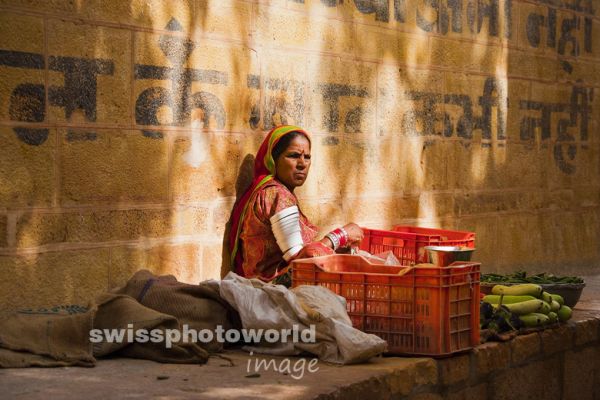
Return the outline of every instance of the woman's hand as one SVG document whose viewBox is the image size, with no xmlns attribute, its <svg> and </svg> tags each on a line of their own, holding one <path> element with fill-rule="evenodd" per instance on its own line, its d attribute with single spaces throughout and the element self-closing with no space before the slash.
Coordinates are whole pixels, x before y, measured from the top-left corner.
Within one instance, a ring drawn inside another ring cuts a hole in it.
<svg viewBox="0 0 600 400">
<path fill-rule="evenodd" d="M 361 228 L 357 224 L 353 223 L 349 223 L 342 228 L 347 232 L 348 236 L 348 240 L 347 245 L 349 247 L 355 247 L 359 245 L 363 238 L 364 234 Z M 335 248 L 335 246 L 331 239 L 326 236 L 319 242 L 330 248 Z"/>
<path fill-rule="evenodd" d="M 345 229 L 348 234 L 349 240 L 349 244 L 350 246 L 354 246 L 359 245 L 362 240 L 364 236 L 364 234 L 362 230 L 357 224 L 353 223 L 349 223 L 344 226 L 344 231 Z"/>
</svg>

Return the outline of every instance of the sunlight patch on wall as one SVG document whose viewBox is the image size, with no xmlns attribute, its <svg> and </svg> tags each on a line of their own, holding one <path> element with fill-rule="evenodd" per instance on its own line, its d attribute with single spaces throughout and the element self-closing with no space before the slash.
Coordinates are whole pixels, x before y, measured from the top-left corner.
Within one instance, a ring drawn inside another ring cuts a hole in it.
<svg viewBox="0 0 600 400">
<path fill-rule="evenodd" d="M 191 131 L 189 132 L 190 142 L 191 143 L 190 148 L 183 156 L 184 161 L 193 168 L 198 168 L 202 162 L 206 159 L 206 155 L 208 151 L 208 145 L 206 136 L 203 132 L 203 122 L 198 120 L 193 120 L 191 126 Z"/>
<path fill-rule="evenodd" d="M 418 216 L 419 220 L 426 221 L 425 226 L 432 227 L 439 226 L 436 203 L 433 194 L 429 192 L 424 192 L 419 195 L 418 212 Z"/>
<path fill-rule="evenodd" d="M 505 125 L 502 128 L 508 138 L 509 134 L 510 136 L 508 124 L 509 113 L 508 104 L 508 79 L 506 79 L 508 68 L 508 49 L 504 48 L 502 54 L 502 58 L 497 61 L 496 71 L 495 72 L 499 95 L 499 108 L 500 114 L 506 116 L 505 120 L 501 122 Z M 503 143 L 503 147 L 495 146 L 493 147 L 494 151 L 494 167 L 502 167 L 507 161 L 507 149 L 508 143 Z M 499 122 L 497 119 L 498 112 L 493 114 L 492 126 L 497 127 Z M 493 135 L 494 140 L 498 138 Z"/>
</svg>

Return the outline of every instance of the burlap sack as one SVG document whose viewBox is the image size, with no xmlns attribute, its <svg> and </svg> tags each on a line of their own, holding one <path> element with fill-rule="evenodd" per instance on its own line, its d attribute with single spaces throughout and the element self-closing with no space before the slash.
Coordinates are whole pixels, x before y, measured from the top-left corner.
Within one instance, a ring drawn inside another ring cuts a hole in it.
<svg viewBox="0 0 600 400">
<path fill-rule="evenodd" d="M 232 328 L 240 329 L 241 325 L 237 312 L 220 296 L 218 286 L 213 286 L 205 282 L 195 285 L 178 282 L 174 276 L 170 275 L 156 276 L 146 270 L 137 271 L 124 287 L 114 290 L 114 293 L 126 294 L 136 299 L 140 303 L 151 309 L 176 317 L 181 325 L 187 324 L 192 329 L 199 331 L 203 329 L 209 329 L 214 331 L 217 325 L 221 325 L 225 331 Z M 203 347 L 210 352 L 221 351 L 224 344 L 216 342 L 216 336 L 213 341 L 207 344 L 199 343 Z"/>
<path fill-rule="evenodd" d="M 219 297 L 218 289 L 205 284 L 191 285 L 178 282 L 173 276 L 156 276 L 147 271 L 138 271 L 123 288 L 96 297 L 87 307 L 77 307 L 83 312 L 73 313 L 50 313 L 46 310 L 38 312 L 32 311 L 14 313 L 0 317 L 0 367 L 55 366 L 94 366 L 96 358 L 114 354 L 128 357 L 139 358 L 171 363 L 206 363 L 210 352 L 220 351 L 223 345 L 215 341 L 208 343 L 174 343 L 170 349 L 163 343 L 129 341 L 90 343 L 90 333 L 91 329 L 144 329 L 148 331 L 155 329 L 163 331 L 170 329 L 182 330 L 183 323 L 194 329 L 214 329 L 219 323 L 225 329 L 239 326 L 239 318 L 234 310 Z"/>
</svg>

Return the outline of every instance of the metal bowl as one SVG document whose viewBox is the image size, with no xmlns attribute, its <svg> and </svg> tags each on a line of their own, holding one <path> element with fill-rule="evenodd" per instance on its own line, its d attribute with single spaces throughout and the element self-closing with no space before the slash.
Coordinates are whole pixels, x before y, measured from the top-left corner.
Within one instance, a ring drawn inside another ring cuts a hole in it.
<svg viewBox="0 0 600 400">
<path fill-rule="evenodd" d="M 470 248 L 455 246 L 425 246 L 424 248 L 428 255 L 429 262 L 439 267 L 447 266 L 456 261 L 470 261 L 474 248 Z"/>
</svg>

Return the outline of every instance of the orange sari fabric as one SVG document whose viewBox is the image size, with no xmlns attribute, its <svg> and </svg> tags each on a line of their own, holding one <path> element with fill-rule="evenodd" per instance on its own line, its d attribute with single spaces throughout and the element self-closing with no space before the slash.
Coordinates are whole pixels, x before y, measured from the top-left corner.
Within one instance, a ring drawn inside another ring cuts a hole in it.
<svg viewBox="0 0 600 400">
<path fill-rule="evenodd" d="M 240 247 L 243 257 L 242 269 L 245 277 L 258 277 L 264 280 L 269 281 L 285 271 L 287 264 L 283 258 L 283 254 L 278 245 L 271 228 L 270 218 L 279 211 L 298 204 L 296 196 L 277 180 L 273 179 L 261 188 L 250 198 L 247 212 L 242 222 L 242 229 L 240 235 Z M 303 242 L 308 244 L 314 241 L 318 233 L 318 227 L 310 223 L 306 216 L 300 210 L 300 223 Z"/>
</svg>

